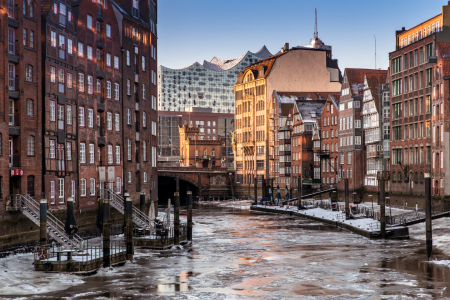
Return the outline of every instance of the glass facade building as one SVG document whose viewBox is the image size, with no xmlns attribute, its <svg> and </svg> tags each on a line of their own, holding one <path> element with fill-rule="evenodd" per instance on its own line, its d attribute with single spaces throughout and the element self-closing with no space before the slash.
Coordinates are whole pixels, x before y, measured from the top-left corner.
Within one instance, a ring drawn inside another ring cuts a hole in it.
<svg viewBox="0 0 450 300">
<path fill-rule="evenodd" d="M 247 66 L 272 55 L 265 46 L 255 53 L 249 51 L 239 57 L 234 59 L 226 60 L 215 57 L 209 62 L 205 61 L 201 63 L 197 62 L 185 68 L 179 69 L 172 69 L 160 66 L 158 70 L 158 111 L 178 111 L 183 112 L 187 109 L 192 108 L 212 108 L 213 113 L 229 113 L 234 114 L 234 94 L 233 85 L 236 83 L 238 74 Z"/>
</svg>

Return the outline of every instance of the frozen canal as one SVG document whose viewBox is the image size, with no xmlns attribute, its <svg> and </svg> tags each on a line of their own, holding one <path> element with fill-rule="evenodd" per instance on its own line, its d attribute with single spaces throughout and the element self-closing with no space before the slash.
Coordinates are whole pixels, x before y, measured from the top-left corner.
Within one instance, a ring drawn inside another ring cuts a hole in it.
<svg viewBox="0 0 450 300">
<path fill-rule="evenodd" d="M 224 205 L 206 204 L 194 209 L 194 246 L 182 249 L 155 253 L 144 250 L 136 250 L 135 261 L 122 267 L 100 271 L 95 275 L 88 277 L 33 272 L 32 254 L 21 254 L 0 259 L 0 298 L 41 299 L 103 299 L 108 298 L 125 299 L 431 299 L 450 299 L 450 267 L 443 265 L 425 263 L 425 243 L 421 239 L 423 226 L 417 224 L 412 233 L 418 237 L 401 241 L 375 241 L 338 229 L 301 219 L 295 219 L 282 215 L 269 215 Z M 435 250 L 435 257 L 439 260 L 448 260 L 448 256 Z"/>
</svg>

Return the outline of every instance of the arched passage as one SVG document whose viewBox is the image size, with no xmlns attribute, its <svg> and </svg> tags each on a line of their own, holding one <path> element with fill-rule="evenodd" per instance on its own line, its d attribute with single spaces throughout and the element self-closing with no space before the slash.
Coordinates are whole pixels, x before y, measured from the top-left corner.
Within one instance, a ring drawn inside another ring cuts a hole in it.
<svg viewBox="0 0 450 300">
<path fill-rule="evenodd" d="M 171 198 L 173 205 L 174 197 L 174 193 L 176 190 L 176 184 L 175 177 L 163 176 L 158 176 L 158 199 L 159 197 L 158 206 L 166 206 L 167 204 L 168 198 Z M 194 199 L 198 194 L 198 187 L 192 183 L 181 178 L 179 180 L 180 201 L 180 205 L 186 205 L 186 192 L 191 189 Z"/>
</svg>

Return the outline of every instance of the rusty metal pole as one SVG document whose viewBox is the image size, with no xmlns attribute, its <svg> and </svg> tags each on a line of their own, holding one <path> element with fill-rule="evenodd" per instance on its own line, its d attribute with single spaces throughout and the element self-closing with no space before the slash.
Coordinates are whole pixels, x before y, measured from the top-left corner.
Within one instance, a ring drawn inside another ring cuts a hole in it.
<svg viewBox="0 0 450 300">
<path fill-rule="evenodd" d="M 41 199 L 40 202 L 40 245 L 43 246 L 47 245 L 48 240 L 47 237 L 47 200 L 45 199 Z"/>
<path fill-rule="evenodd" d="M 109 267 L 111 264 L 110 258 L 111 252 L 110 254 L 111 249 L 110 230 L 111 226 L 110 221 L 110 201 L 109 199 L 105 199 L 104 198 L 102 208 L 103 206 L 103 267 Z"/>
<path fill-rule="evenodd" d="M 349 219 L 350 214 L 349 203 L 349 193 L 348 178 L 346 178 L 344 179 L 345 189 L 345 211 L 346 219 Z"/>
<path fill-rule="evenodd" d="M 180 226 L 179 209 L 180 205 L 179 188 L 179 178 L 177 175 L 176 180 L 176 191 L 174 194 L 174 243 L 175 245 L 179 245 L 180 239 Z"/>
<path fill-rule="evenodd" d="M 426 173 L 424 174 L 425 186 L 425 206 L 426 228 L 426 244 L 427 260 L 430 261 L 432 256 L 432 226 L 431 205 L 431 180 L 430 173 Z"/>
</svg>

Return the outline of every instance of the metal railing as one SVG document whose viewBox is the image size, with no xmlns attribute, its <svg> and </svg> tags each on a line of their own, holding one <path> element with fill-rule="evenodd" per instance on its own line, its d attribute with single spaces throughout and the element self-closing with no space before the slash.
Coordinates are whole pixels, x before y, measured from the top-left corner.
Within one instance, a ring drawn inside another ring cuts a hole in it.
<svg viewBox="0 0 450 300">
<path fill-rule="evenodd" d="M 61 221 L 48 211 L 47 212 L 47 231 L 51 237 L 55 239 L 59 243 L 63 246 L 68 249 L 83 250 L 83 239 L 79 236 L 76 233 L 71 240 L 64 230 L 64 225 Z M 10 196 L 10 207 L 18 211 L 20 211 L 38 226 L 40 226 L 40 204 L 29 195 L 14 194 Z"/>
<path fill-rule="evenodd" d="M 146 215 L 134 206 L 132 206 L 132 219 L 134 224 L 144 229 L 150 229 L 148 216 Z M 109 189 L 107 189 L 107 195 L 110 201 L 110 204 L 121 213 L 124 214 L 124 198 L 120 195 L 113 191 Z"/>
</svg>

